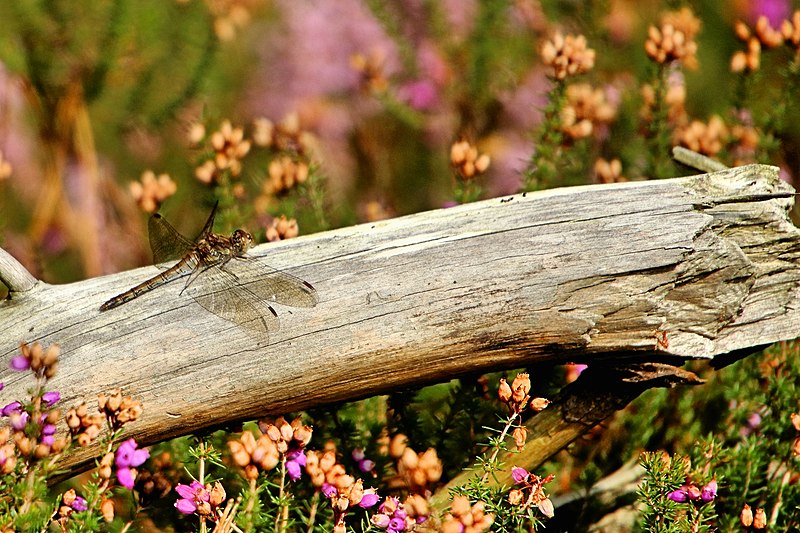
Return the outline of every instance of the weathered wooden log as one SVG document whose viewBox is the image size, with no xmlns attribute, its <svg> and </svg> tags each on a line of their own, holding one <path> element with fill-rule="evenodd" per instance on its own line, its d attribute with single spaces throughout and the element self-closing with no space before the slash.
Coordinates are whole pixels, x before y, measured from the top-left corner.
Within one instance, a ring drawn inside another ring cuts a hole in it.
<svg viewBox="0 0 800 533">
<path fill-rule="evenodd" d="M 312 309 L 278 308 L 282 327 L 266 343 L 208 312 L 180 292 L 182 284 L 170 284 L 108 312 L 100 313 L 99 304 L 157 272 L 154 266 L 62 286 L 17 284 L 7 261 L 0 264 L 0 278 L 12 288 L 11 299 L 0 303 L 0 381 L 7 383 L 1 400 L 22 398 L 30 384 L 28 376 L 4 370 L 22 341 L 61 345 L 61 370 L 49 387 L 61 391 L 67 406 L 117 387 L 143 402 L 144 415 L 127 433 L 145 444 L 225 423 L 387 392 L 398 388 L 444 380 L 469 373 L 519 367 L 546 360 L 603 363 L 612 360 L 680 362 L 686 358 L 712 358 L 799 336 L 800 233 L 788 218 L 794 190 L 778 178 L 776 167 L 752 165 L 687 178 L 563 189 L 517 195 L 337 230 L 256 248 L 253 253 L 272 266 L 292 273 L 316 285 L 321 302 Z"/>
</svg>

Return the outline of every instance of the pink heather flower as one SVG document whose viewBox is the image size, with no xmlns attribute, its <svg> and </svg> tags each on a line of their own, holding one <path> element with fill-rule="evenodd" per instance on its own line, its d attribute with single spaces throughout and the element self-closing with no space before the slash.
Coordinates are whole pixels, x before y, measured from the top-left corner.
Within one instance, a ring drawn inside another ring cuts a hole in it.
<svg viewBox="0 0 800 533">
<path fill-rule="evenodd" d="M 373 492 L 365 492 L 361 500 L 358 505 L 363 508 L 369 508 L 377 504 L 380 498 L 376 492 L 372 491 Z"/>
<path fill-rule="evenodd" d="M 53 424 L 44 424 L 41 431 L 42 435 L 47 435 L 45 436 L 54 435 L 56 431 L 56 426 Z"/>
<path fill-rule="evenodd" d="M 22 406 L 19 401 L 15 401 L 10 403 L 5 406 L 0 410 L 0 414 L 5 417 L 9 417 L 11 413 L 18 412 L 22 411 Z"/>
<path fill-rule="evenodd" d="M 687 491 L 682 488 L 681 489 L 677 489 L 669 493 L 667 496 L 669 499 L 675 502 L 682 503 L 688 501 L 689 497 Z"/>
<path fill-rule="evenodd" d="M 132 490 L 134 486 L 135 478 L 134 474 L 131 468 L 127 467 L 121 467 L 117 469 L 117 479 L 120 484 L 127 489 Z"/>
<path fill-rule="evenodd" d="M 73 510 L 78 511 L 86 511 L 88 508 L 87 502 L 83 497 L 77 496 L 70 506 Z"/>
<path fill-rule="evenodd" d="M 49 391 L 51 392 L 46 392 L 42 395 L 42 399 L 44 402 L 46 407 L 50 407 L 56 403 L 61 399 L 61 394 L 57 391 Z"/>
<path fill-rule="evenodd" d="M 30 361 L 22 355 L 19 355 L 12 358 L 10 362 L 10 369 L 19 372 L 24 371 L 30 368 Z"/>
<path fill-rule="evenodd" d="M 527 470 L 521 467 L 513 467 L 512 472 L 512 478 L 515 483 L 520 484 L 526 482 L 531 474 Z"/>
<path fill-rule="evenodd" d="M 323 483 L 322 489 L 321 489 L 323 494 L 328 498 L 332 498 L 338 494 L 338 491 L 335 486 L 331 485 L 327 483 Z"/>
<path fill-rule="evenodd" d="M 387 531 L 394 532 L 405 531 L 405 520 L 398 518 L 391 518 Z"/>
<path fill-rule="evenodd" d="M 400 99 L 407 103 L 410 107 L 419 111 L 425 111 L 430 109 L 438 103 L 438 92 L 436 86 L 429 80 L 419 80 L 405 84 L 399 88 L 399 95 Z"/>
<path fill-rule="evenodd" d="M 197 510 L 199 502 L 207 502 L 211 498 L 209 493 L 202 484 L 195 480 L 190 483 L 190 485 L 178 484 L 174 490 L 182 497 L 176 501 L 174 505 L 182 514 L 192 514 Z"/>
<path fill-rule="evenodd" d="M 298 462 L 294 461 L 286 461 L 286 469 L 289 476 L 294 482 L 301 478 L 302 474 L 302 468 Z"/>
<path fill-rule="evenodd" d="M 128 489 L 132 489 L 134 485 L 135 475 L 131 469 L 139 466 L 149 458 L 149 452 L 145 449 L 137 449 L 137 444 L 133 438 L 123 442 L 118 448 L 116 452 L 115 461 L 117 468 L 117 478 L 120 484 Z"/>
<path fill-rule="evenodd" d="M 145 449 L 137 449 L 138 445 L 134 439 L 131 438 L 121 443 L 117 450 L 115 460 L 115 464 L 119 467 L 137 467 L 144 463 L 149 457 L 149 451 Z"/>
<path fill-rule="evenodd" d="M 44 435 L 40 440 L 41 443 L 47 445 L 47 446 L 51 446 L 55 443 L 55 439 L 53 435 Z"/>
<path fill-rule="evenodd" d="M 358 467 L 361 472 L 365 473 L 373 471 L 375 467 L 375 462 L 369 459 L 365 459 L 358 462 Z"/>
<path fill-rule="evenodd" d="M 717 492 L 718 486 L 716 480 L 712 480 L 707 484 L 703 488 L 700 497 L 702 501 L 707 503 L 715 499 Z"/>
</svg>

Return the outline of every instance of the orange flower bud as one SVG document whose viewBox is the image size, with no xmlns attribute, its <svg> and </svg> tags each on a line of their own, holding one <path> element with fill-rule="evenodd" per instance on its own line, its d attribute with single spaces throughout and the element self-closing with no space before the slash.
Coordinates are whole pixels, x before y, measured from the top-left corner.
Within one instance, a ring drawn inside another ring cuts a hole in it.
<svg viewBox="0 0 800 533">
<path fill-rule="evenodd" d="M 512 391 L 510 387 L 504 378 L 501 377 L 498 390 L 498 397 L 502 402 L 507 403 L 510 399 L 512 395 Z"/>
<path fill-rule="evenodd" d="M 742 524 L 746 527 L 750 527 L 753 523 L 754 516 L 750 506 L 745 503 L 740 514 L 740 520 Z"/>
<path fill-rule="evenodd" d="M 765 510 L 762 508 L 757 508 L 754 515 L 753 524 L 754 529 L 765 529 L 767 522 Z"/>
</svg>

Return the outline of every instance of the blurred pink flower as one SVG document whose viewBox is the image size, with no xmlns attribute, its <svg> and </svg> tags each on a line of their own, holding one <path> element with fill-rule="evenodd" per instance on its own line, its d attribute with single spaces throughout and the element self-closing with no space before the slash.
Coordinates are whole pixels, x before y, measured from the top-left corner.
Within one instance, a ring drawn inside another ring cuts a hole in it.
<svg viewBox="0 0 800 533">
<path fill-rule="evenodd" d="M 398 89 L 398 95 L 400 99 L 416 110 L 423 111 L 427 110 L 435 106 L 438 102 L 438 91 L 434 84 L 428 80 L 419 80 L 406 83 Z"/>
</svg>

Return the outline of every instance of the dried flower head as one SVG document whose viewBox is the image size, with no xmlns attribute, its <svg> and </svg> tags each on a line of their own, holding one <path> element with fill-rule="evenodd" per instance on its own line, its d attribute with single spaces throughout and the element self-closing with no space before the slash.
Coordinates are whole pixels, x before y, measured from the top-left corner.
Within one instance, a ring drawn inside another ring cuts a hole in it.
<svg viewBox="0 0 800 533">
<path fill-rule="evenodd" d="M 398 474 L 397 483 L 407 488 L 413 494 L 425 494 L 436 483 L 440 480 L 443 472 L 443 467 L 435 449 L 430 448 L 424 452 L 418 453 L 408 446 L 406 437 L 398 433 L 392 441 L 390 452 L 396 461 L 396 469 Z"/>
<path fill-rule="evenodd" d="M 696 120 L 678 132 L 678 138 L 680 145 L 699 153 L 712 157 L 718 154 L 722 149 L 727 141 L 729 135 L 728 130 L 722 119 L 719 116 L 713 115 L 707 124 Z"/>
<path fill-rule="evenodd" d="M 273 242 L 297 237 L 299 233 L 299 228 L 296 219 L 287 219 L 285 215 L 279 216 L 281 217 L 273 218 L 271 224 L 266 229 L 266 240 L 269 242 Z"/>
<path fill-rule="evenodd" d="M 594 167 L 596 180 L 599 183 L 613 183 L 626 181 L 626 178 L 622 174 L 622 166 L 619 159 L 615 158 L 610 161 L 602 158 L 598 158 L 595 163 Z"/>
<path fill-rule="evenodd" d="M 648 30 L 648 38 L 645 43 L 645 50 L 648 56 L 654 61 L 661 64 L 667 64 L 674 61 L 680 62 L 688 68 L 697 68 L 697 44 L 694 39 L 700 28 L 700 21 L 687 6 L 676 12 L 668 12 L 662 15 L 660 27 L 650 26 Z"/>
<path fill-rule="evenodd" d="M 601 89 L 594 89 L 588 84 L 575 84 L 567 87 L 566 92 L 567 101 L 560 111 L 560 118 L 561 128 L 567 137 L 576 140 L 590 136 L 597 125 L 610 123 L 616 115 L 616 108 L 608 102 L 605 92 Z"/>
<path fill-rule="evenodd" d="M 485 513 L 485 506 L 484 502 L 477 502 L 471 506 L 468 496 L 458 495 L 453 498 L 450 510 L 443 519 L 440 529 L 441 532 L 464 532 L 477 533 L 488 530 L 493 522 L 494 515 L 490 513 Z"/>
<path fill-rule="evenodd" d="M 174 195 L 177 190 L 177 186 L 167 173 L 162 173 L 156 177 L 155 172 L 148 170 L 142 174 L 140 181 L 129 182 L 129 189 L 134 199 L 142 210 L 148 213 L 154 213 L 166 199 Z"/>
<path fill-rule="evenodd" d="M 677 75 L 668 77 L 668 84 L 664 98 L 667 108 L 667 119 L 669 123 L 675 126 L 682 126 L 688 123 L 688 116 L 685 109 L 686 95 L 686 88 L 682 76 Z M 647 84 L 643 86 L 641 91 L 644 103 L 641 115 L 644 120 L 649 122 L 653 119 L 652 112 L 656 102 L 656 94 L 653 86 Z"/>
<path fill-rule="evenodd" d="M 740 521 L 742 525 L 746 527 L 750 527 L 753 523 L 754 516 L 750 506 L 745 503 L 740 514 Z"/>
<path fill-rule="evenodd" d="M 249 153 L 251 146 L 250 141 L 244 138 L 244 130 L 240 127 L 233 127 L 229 120 L 224 120 L 219 129 L 211 134 L 209 141 L 214 154 L 213 158 L 207 160 L 195 169 L 195 175 L 199 181 L 208 184 L 216 183 L 220 179 L 222 172 L 228 172 L 231 177 L 238 177 L 242 170 L 241 160 Z"/>
<path fill-rule="evenodd" d="M 796 10 L 793 14 L 791 20 L 783 20 L 781 27 L 781 34 L 786 44 L 795 49 L 796 57 L 800 52 L 800 10 Z"/>
<path fill-rule="evenodd" d="M 490 157 L 486 154 L 480 154 L 475 146 L 474 146 L 464 139 L 455 143 L 451 146 L 450 157 L 451 163 L 461 180 L 468 181 L 479 175 L 483 174 L 488 168 L 491 162 Z"/>
<path fill-rule="evenodd" d="M 593 68 L 595 60 L 595 51 L 587 46 L 587 41 L 584 35 L 575 36 L 570 34 L 564 36 L 561 32 L 556 32 L 551 39 L 544 43 L 541 50 L 541 56 L 544 64 L 552 69 L 552 77 L 557 80 L 563 80 L 568 76 L 574 76 L 587 72 Z"/>
<path fill-rule="evenodd" d="M 279 196 L 285 194 L 298 185 L 306 182 L 310 173 L 308 163 L 285 155 L 281 155 L 273 159 L 268 166 L 268 178 L 264 183 L 263 191 L 267 194 Z"/>
<path fill-rule="evenodd" d="M 105 416 L 112 431 L 116 431 L 128 423 L 136 421 L 142 413 L 141 403 L 129 396 L 124 398 L 120 389 L 115 389 L 107 394 L 98 394 L 98 410 Z"/>
<path fill-rule="evenodd" d="M 55 344 L 51 345 L 45 350 L 38 341 L 30 345 L 24 342 L 20 344 L 20 355 L 13 357 L 10 364 L 12 370 L 21 371 L 29 369 L 33 372 L 37 379 L 47 381 L 55 375 L 58 367 L 58 361 L 60 350 L 59 346 Z"/>
</svg>

